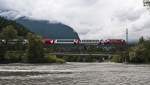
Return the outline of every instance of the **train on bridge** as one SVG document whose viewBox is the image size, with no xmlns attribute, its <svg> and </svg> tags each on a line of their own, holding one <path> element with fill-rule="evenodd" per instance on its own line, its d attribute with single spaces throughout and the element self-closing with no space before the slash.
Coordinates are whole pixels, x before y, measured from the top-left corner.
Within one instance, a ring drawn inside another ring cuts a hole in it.
<svg viewBox="0 0 150 85">
<path fill-rule="evenodd" d="M 86 40 L 72 39 L 43 39 L 43 43 L 46 45 L 50 45 L 63 44 L 73 44 L 78 45 L 82 44 L 95 45 L 122 45 L 120 46 L 126 45 L 126 41 L 122 39 L 113 39 L 99 40 Z"/>
<path fill-rule="evenodd" d="M 61 44 L 62 45 L 67 44 L 82 45 L 82 44 L 85 45 L 117 45 L 122 46 L 126 45 L 126 41 L 122 39 L 113 39 L 99 40 L 86 40 L 72 39 L 43 39 L 42 41 L 44 45 L 57 45 Z M 0 44 L 8 44 L 12 45 L 19 44 L 23 44 L 24 45 L 29 43 L 30 42 L 26 39 L 18 40 L 20 39 L 15 39 L 9 40 L 1 39 L 0 42 Z"/>
</svg>

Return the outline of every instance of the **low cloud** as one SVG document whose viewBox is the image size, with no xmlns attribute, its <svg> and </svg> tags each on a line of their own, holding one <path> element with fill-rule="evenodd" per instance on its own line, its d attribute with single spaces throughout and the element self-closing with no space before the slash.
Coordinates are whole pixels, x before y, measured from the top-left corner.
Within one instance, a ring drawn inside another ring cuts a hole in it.
<svg viewBox="0 0 150 85">
<path fill-rule="evenodd" d="M 108 0 L 0 0 L 0 10 L 10 10 L 6 12 L 0 12 L 0 15 L 9 15 L 12 17 L 18 18 L 24 16 L 28 17 L 30 19 L 43 20 L 47 20 L 51 22 L 60 22 L 70 26 L 74 28 L 74 30 L 78 32 L 80 38 L 85 39 L 91 39 L 112 38 L 120 38 L 125 39 L 125 30 L 128 26 L 130 32 L 130 36 L 131 36 L 130 40 L 134 40 L 139 38 L 141 36 L 148 36 L 149 31 L 150 32 L 149 28 L 150 26 L 148 22 L 150 21 L 149 15 L 147 11 L 143 6 L 143 0 L 112 0 L 114 1 Z M 138 35 L 139 36 L 134 36 L 134 35 Z M 145 34 L 142 32 L 146 32 Z"/>
</svg>

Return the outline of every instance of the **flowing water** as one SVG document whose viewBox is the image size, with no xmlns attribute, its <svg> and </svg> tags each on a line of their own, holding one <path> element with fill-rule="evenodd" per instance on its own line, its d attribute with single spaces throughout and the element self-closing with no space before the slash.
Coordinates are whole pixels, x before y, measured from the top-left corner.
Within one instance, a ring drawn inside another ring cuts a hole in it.
<svg viewBox="0 0 150 85">
<path fill-rule="evenodd" d="M 106 63 L 68 63 L 60 65 L 52 64 L 35 64 L 37 65 L 31 64 L 6 64 L 0 65 L 0 85 L 150 85 L 150 65 L 136 65 L 126 64 Z"/>
</svg>

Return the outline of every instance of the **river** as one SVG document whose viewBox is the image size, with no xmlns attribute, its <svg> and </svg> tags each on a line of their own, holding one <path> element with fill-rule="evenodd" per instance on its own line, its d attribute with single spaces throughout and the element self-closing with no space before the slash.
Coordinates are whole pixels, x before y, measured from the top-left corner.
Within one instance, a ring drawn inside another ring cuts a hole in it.
<svg viewBox="0 0 150 85">
<path fill-rule="evenodd" d="M 0 85 L 150 85 L 150 65 L 144 65 L 146 64 L 138 65 L 125 64 L 107 63 L 69 63 L 68 61 L 68 63 L 60 65 L 53 64 L 6 64 L 0 65 Z"/>
</svg>

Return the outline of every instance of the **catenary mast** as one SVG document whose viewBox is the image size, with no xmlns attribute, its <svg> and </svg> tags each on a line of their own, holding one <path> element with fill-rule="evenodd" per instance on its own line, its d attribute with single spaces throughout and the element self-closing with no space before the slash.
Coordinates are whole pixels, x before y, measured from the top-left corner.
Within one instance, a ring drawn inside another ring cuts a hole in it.
<svg viewBox="0 0 150 85">
<path fill-rule="evenodd" d="M 126 42 L 128 45 L 128 27 L 126 30 Z"/>
</svg>

